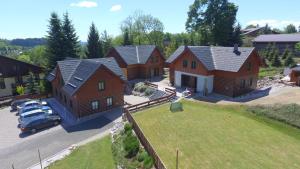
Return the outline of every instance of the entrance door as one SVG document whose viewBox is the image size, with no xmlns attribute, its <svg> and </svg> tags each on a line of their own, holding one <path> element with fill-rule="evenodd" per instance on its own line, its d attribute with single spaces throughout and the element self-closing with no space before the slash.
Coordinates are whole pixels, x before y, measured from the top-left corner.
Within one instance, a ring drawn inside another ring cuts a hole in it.
<svg viewBox="0 0 300 169">
<path fill-rule="evenodd" d="M 154 71 L 154 76 L 159 76 L 159 68 L 155 68 Z"/>
<path fill-rule="evenodd" d="M 155 76 L 155 69 L 151 68 L 150 73 L 151 78 Z"/>
<path fill-rule="evenodd" d="M 197 77 L 186 75 L 182 75 L 181 80 L 181 86 L 184 87 L 191 88 L 195 90 L 196 92 L 197 84 Z"/>
</svg>

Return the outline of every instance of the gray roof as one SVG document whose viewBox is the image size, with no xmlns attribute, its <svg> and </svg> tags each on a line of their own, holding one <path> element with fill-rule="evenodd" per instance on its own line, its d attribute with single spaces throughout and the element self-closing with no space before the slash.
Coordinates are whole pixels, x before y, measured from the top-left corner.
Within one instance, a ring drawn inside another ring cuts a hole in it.
<svg viewBox="0 0 300 169">
<path fill-rule="evenodd" d="M 63 90 L 70 95 L 73 95 L 94 73 L 100 66 L 104 66 L 110 70 L 116 75 L 120 77 L 122 80 L 126 80 L 126 79 L 121 69 L 114 58 L 99 58 L 95 59 L 80 59 L 59 61 L 58 64 L 57 64 L 61 72 L 65 85 L 63 86 Z M 47 80 L 52 81 L 55 77 L 56 69 L 55 69 L 48 75 Z"/>
<path fill-rule="evenodd" d="M 241 67 L 250 55 L 253 52 L 254 48 L 243 47 L 239 47 L 238 52 L 234 52 L 234 48 L 232 47 L 221 47 L 199 46 L 187 46 L 187 47 L 198 59 L 205 67 L 208 71 L 217 70 L 234 72 L 238 72 Z M 171 63 L 175 60 L 184 52 L 185 48 L 185 46 L 180 46 L 168 59 L 166 62 Z"/>
<path fill-rule="evenodd" d="M 275 34 L 261 35 L 254 39 L 253 42 L 300 42 L 300 34 L 298 33 L 296 34 Z"/>
<path fill-rule="evenodd" d="M 242 35 L 246 35 L 256 31 L 258 31 L 264 28 L 265 27 L 257 27 L 255 28 L 250 28 L 242 30 L 243 34 L 242 32 Z"/>
<path fill-rule="evenodd" d="M 157 47 L 153 45 L 141 45 L 139 46 L 121 46 L 115 47 L 116 50 L 122 58 L 126 63 L 127 65 L 138 64 L 145 64 L 155 49 Z"/>
</svg>

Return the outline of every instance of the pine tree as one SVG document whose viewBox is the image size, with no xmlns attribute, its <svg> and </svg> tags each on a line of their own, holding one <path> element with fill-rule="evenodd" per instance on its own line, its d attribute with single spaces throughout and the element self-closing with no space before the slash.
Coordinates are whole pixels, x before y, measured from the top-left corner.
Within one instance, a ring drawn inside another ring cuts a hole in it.
<svg viewBox="0 0 300 169">
<path fill-rule="evenodd" d="M 131 40 L 130 42 L 129 30 L 126 28 L 124 32 L 123 39 L 123 46 L 130 45 L 132 45 Z"/>
<path fill-rule="evenodd" d="M 101 42 L 99 33 L 97 29 L 94 24 L 95 23 L 92 23 L 88 37 L 87 44 L 87 50 L 86 54 L 87 58 L 101 58 L 103 57 L 103 53 L 102 42 Z"/>
<path fill-rule="evenodd" d="M 271 64 L 273 67 L 278 67 L 282 66 L 279 56 L 279 54 L 277 50 L 276 50 L 273 56 Z"/>
<path fill-rule="evenodd" d="M 103 53 L 106 55 L 109 51 L 112 46 L 112 39 L 108 34 L 106 30 L 105 30 L 102 35 L 103 49 Z"/>
<path fill-rule="evenodd" d="M 288 57 L 290 52 L 288 48 L 289 47 L 287 47 L 281 57 L 284 61 L 287 57 Z"/>
<path fill-rule="evenodd" d="M 288 67 L 291 67 L 295 65 L 295 61 L 294 61 L 292 53 L 290 52 L 284 62 L 284 65 Z"/>
<path fill-rule="evenodd" d="M 70 19 L 69 18 L 68 13 L 65 13 L 63 17 L 64 17 L 62 31 L 63 29 L 64 39 L 64 50 L 65 54 L 64 57 L 67 57 L 78 58 L 79 46 L 78 36 L 76 34 L 74 26 L 72 24 Z"/>
<path fill-rule="evenodd" d="M 61 21 L 56 13 L 51 13 L 51 16 L 49 22 L 47 40 L 47 48 L 48 64 L 50 69 L 53 69 L 56 65 L 58 63 L 56 62 L 64 59 L 63 40 L 63 35 Z"/>
<path fill-rule="evenodd" d="M 238 23 L 236 27 L 234 29 L 232 40 L 233 44 L 231 45 L 238 44 L 240 46 L 242 46 L 243 40 L 242 42 L 241 31 L 241 25 Z"/>
</svg>

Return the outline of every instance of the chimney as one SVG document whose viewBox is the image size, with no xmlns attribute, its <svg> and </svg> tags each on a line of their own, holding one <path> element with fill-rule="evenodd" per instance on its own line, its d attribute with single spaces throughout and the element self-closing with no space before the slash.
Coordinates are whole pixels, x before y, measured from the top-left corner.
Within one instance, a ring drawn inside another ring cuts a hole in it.
<svg viewBox="0 0 300 169">
<path fill-rule="evenodd" d="M 240 51 L 239 50 L 238 44 L 234 44 L 234 51 L 232 51 L 236 53 Z"/>
</svg>

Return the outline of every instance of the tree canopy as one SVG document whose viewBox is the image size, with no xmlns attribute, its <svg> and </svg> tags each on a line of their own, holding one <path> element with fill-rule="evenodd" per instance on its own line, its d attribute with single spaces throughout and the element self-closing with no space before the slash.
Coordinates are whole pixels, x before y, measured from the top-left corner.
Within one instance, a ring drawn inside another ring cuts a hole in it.
<svg viewBox="0 0 300 169">
<path fill-rule="evenodd" d="M 290 24 L 289 25 L 288 24 L 286 28 L 285 26 L 284 32 L 289 34 L 292 33 L 297 33 L 297 30 L 295 26 L 296 25 Z"/>
<path fill-rule="evenodd" d="M 87 50 L 86 54 L 87 58 L 100 58 L 104 57 L 102 45 L 102 42 L 101 42 L 99 33 L 94 23 L 92 23 L 92 25 L 90 27 L 90 31 L 88 36 L 87 45 Z"/>
<path fill-rule="evenodd" d="M 203 42 L 211 45 L 232 46 L 232 41 L 235 28 L 236 24 L 236 14 L 239 8 L 235 4 L 230 2 L 227 0 L 195 0 L 193 4 L 189 7 L 188 18 L 186 22 L 186 28 L 188 32 L 196 31 L 200 31 L 200 33 L 206 36 L 202 36 Z"/>
</svg>

